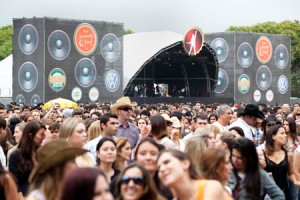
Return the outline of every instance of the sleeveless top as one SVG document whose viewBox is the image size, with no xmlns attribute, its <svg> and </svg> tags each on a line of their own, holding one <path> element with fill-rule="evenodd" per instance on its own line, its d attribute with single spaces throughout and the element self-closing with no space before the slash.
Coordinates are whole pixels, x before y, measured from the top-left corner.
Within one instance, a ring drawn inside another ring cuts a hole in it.
<svg viewBox="0 0 300 200">
<path fill-rule="evenodd" d="M 201 180 L 200 179 L 199 184 L 197 195 L 197 200 L 203 200 L 204 194 L 204 188 L 206 180 Z M 231 196 L 226 192 L 228 191 L 224 191 L 224 199 L 227 200 L 232 200 Z"/>
<path fill-rule="evenodd" d="M 266 164 L 265 171 L 270 172 L 271 172 L 275 182 L 279 188 L 283 191 L 286 197 L 286 199 L 289 199 L 288 180 L 288 166 L 289 168 L 288 161 L 288 154 L 289 153 L 285 152 L 285 156 L 283 160 L 279 163 L 277 164 L 275 163 L 266 156 L 264 151 L 263 151 L 265 159 Z"/>
</svg>

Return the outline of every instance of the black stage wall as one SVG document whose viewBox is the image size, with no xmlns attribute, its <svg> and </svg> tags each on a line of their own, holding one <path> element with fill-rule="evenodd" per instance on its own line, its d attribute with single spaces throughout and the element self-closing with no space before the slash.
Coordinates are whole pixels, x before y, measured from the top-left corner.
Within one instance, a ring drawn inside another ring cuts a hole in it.
<svg viewBox="0 0 300 200">
<path fill-rule="evenodd" d="M 211 97 L 233 97 L 235 102 L 258 103 L 277 104 L 279 105 L 290 101 L 290 46 L 291 40 L 290 36 L 283 35 L 228 32 L 226 33 L 213 33 L 205 35 L 205 41 L 215 50 L 219 63 L 219 70 L 218 83 Z"/>
<path fill-rule="evenodd" d="M 102 101 L 112 101 L 122 96 L 123 80 L 123 24 L 81 20 L 74 20 L 51 18 L 24 18 L 20 19 L 14 19 L 13 24 L 14 31 L 13 38 L 13 98 L 17 103 L 34 104 L 47 101 L 59 97 L 67 98 L 76 101 L 87 102 L 99 100 Z"/>
<path fill-rule="evenodd" d="M 199 97 L 186 97 L 184 98 L 168 97 L 130 97 L 131 101 L 134 101 L 138 103 L 138 105 L 144 104 L 148 104 L 167 103 L 173 104 L 176 103 L 190 103 L 194 104 L 197 102 L 199 102 L 207 105 L 215 103 L 226 104 L 233 104 L 234 102 L 233 98 L 219 98 Z"/>
</svg>

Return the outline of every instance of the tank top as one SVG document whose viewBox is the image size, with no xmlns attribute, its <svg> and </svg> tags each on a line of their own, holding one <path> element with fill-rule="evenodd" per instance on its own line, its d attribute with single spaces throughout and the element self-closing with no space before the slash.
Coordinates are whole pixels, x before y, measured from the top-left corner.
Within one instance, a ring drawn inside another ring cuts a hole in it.
<svg viewBox="0 0 300 200">
<path fill-rule="evenodd" d="M 277 164 L 271 160 L 266 156 L 264 151 L 263 151 L 265 159 L 266 164 L 265 171 L 270 172 L 271 172 L 275 182 L 280 189 L 285 193 L 286 199 L 289 199 L 288 182 L 288 166 L 289 168 L 288 161 L 288 154 L 289 153 L 285 152 L 285 156 L 283 160 L 279 163 Z"/>
<path fill-rule="evenodd" d="M 203 200 L 204 192 L 204 188 L 206 180 L 200 180 L 199 183 L 197 196 L 197 200 Z M 232 200 L 232 197 L 226 192 L 228 191 L 224 191 L 224 199 L 227 200 Z"/>
</svg>

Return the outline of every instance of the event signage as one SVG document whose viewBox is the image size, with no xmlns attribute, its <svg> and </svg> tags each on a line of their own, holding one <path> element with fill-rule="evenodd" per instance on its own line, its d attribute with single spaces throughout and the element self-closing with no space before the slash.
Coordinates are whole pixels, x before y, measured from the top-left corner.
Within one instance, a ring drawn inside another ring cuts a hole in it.
<svg viewBox="0 0 300 200">
<path fill-rule="evenodd" d="M 183 44 L 184 49 L 188 55 L 190 55 L 194 56 L 198 54 L 201 50 L 203 46 L 204 39 L 204 35 L 202 31 L 198 28 L 195 27 L 188 30 L 184 37 Z"/>
</svg>

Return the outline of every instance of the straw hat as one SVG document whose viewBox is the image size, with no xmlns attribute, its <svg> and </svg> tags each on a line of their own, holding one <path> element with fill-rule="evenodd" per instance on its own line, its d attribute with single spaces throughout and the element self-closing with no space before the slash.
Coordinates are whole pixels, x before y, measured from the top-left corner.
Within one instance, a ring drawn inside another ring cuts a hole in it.
<svg viewBox="0 0 300 200">
<path fill-rule="evenodd" d="M 87 151 L 80 148 L 72 147 L 69 143 L 64 140 L 60 139 L 54 141 L 52 141 L 42 146 L 38 149 L 37 154 L 38 163 L 33 170 L 31 174 L 29 179 L 30 181 L 34 180 L 37 176 L 42 174 L 46 172 L 50 169 L 55 167 L 63 163 L 87 152 Z"/>
<path fill-rule="evenodd" d="M 181 128 L 181 124 L 178 118 L 174 116 L 169 119 L 172 121 L 172 127 L 177 128 Z"/>
<path fill-rule="evenodd" d="M 129 98 L 130 97 L 124 96 L 126 97 L 122 97 L 117 100 L 116 103 L 111 106 L 111 111 L 112 113 L 116 113 L 117 109 L 119 109 L 121 107 L 128 107 L 137 106 L 137 103 L 135 102 L 131 102 Z"/>
<path fill-rule="evenodd" d="M 172 123 L 171 119 L 168 114 L 163 113 L 163 114 L 160 115 L 167 121 Z"/>
</svg>

